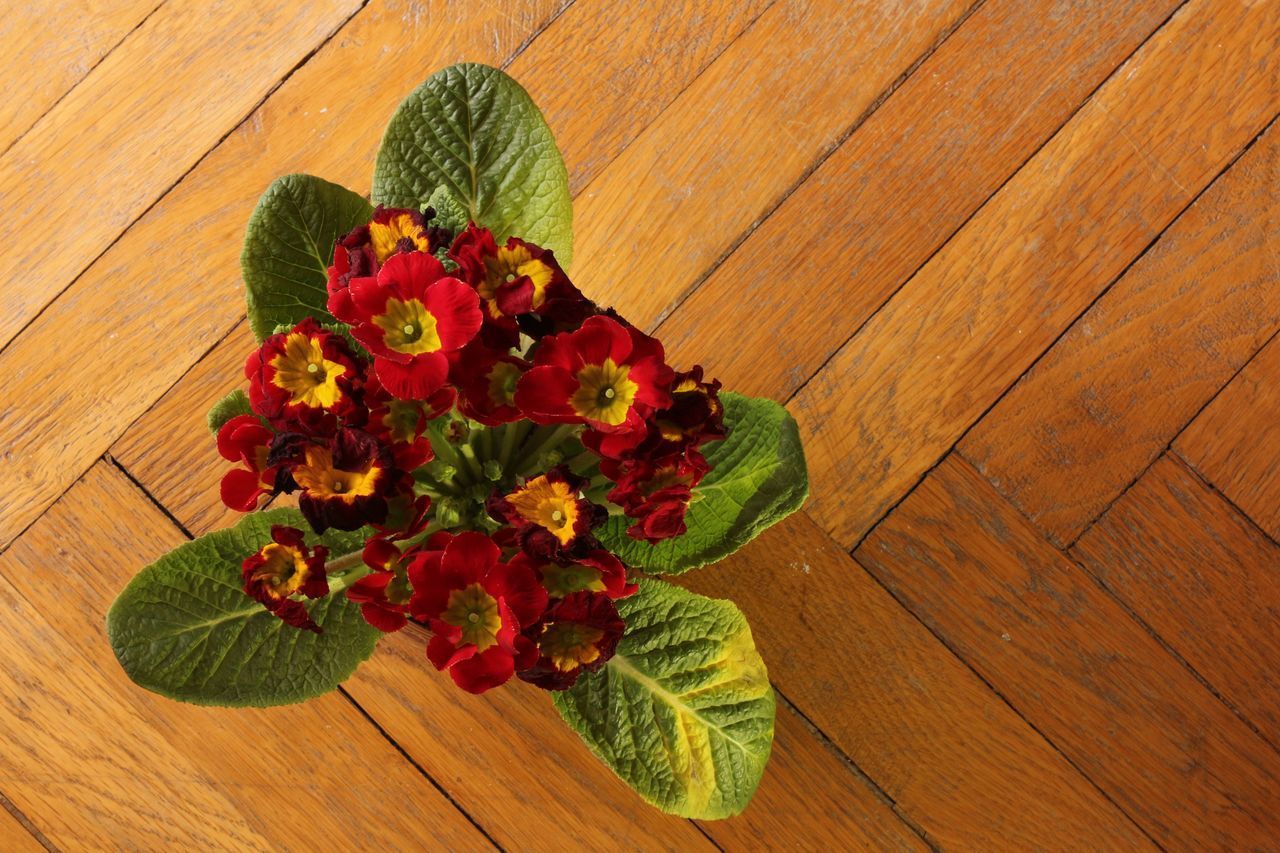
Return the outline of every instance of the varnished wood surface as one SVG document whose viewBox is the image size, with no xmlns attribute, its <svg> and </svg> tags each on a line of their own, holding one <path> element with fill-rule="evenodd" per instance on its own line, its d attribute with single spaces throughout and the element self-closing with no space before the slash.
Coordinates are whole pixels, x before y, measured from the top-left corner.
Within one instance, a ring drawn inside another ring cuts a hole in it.
<svg viewBox="0 0 1280 853">
<path fill-rule="evenodd" d="M 1273 849 L 1280 837 L 1280 654 L 1275 638 L 1280 543 L 1280 304 L 1276 114 L 1280 111 L 1280 3 L 1275 0 L 983 0 L 668 0 L 328 1 L 324 3 L 80 2 L 31 6 L 0 20 L 0 207 L 7 215 L 0 397 L 0 849 L 780 849 Z M 172 704 L 132 686 L 112 659 L 101 624 L 112 596 L 135 570 L 182 540 L 233 521 L 216 497 L 223 466 L 202 424 L 207 406 L 238 383 L 247 346 L 237 260 L 248 211 L 274 175 L 304 170 L 367 192 L 378 138 L 395 104 L 434 68 L 465 59 L 506 66 L 542 106 L 565 154 L 575 199 L 578 284 L 664 337 L 677 364 L 703 363 L 731 388 L 788 402 L 805 432 L 813 487 L 810 505 L 722 564 L 680 579 L 697 592 L 734 598 L 746 613 L 780 696 L 775 756 L 748 812 L 729 821 L 690 823 L 648 809 L 561 725 L 543 693 L 517 685 L 479 697 L 461 694 L 426 663 L 421 633 L 394 635 L 340 692 L 294 708 L 235 712 Z"/>
</svg>

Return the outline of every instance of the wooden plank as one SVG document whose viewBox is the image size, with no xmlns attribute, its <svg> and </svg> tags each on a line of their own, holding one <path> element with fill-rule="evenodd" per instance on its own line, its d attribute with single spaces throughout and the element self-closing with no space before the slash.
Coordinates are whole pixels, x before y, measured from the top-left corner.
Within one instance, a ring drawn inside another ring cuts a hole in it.
<svg viewBox="0 0 1280 853">
<path fill-rule="evenodd" d="M 232 129 L 283 76 L 360 7 L 360 0 L 325 0 L 304 5 L 243 0 L 214 4 L 192 0 L 172 0 L 158 10 L 0 158 L 0 204 L 12 233 L 43 236 L 40 241 L 54 240 L 58 250 L 41 252 L 39 264 L 32 264 L 32 243 L 26 239 L 0 243 L 0 268 L 29 270 L 20 288 L 5 288 L 0 323 L 0 347 L 12 338 L 201 157 Z M 161 68 L 173 73 L 140 75 L 139 68 Z M 239 69 L 234 81 L 228 79 L 227 68 Z"/>
<path fill-rule="evenodd" d="M 137 26 L 162 0 L 114 0 L 110 3 L 85 3 L 63 2 L 41 4 L 38 13 L 24 15 L 10 14 L 0 17 L 0 44 L 5 45 L 5 62 L 0 65 L 0 91 L 17 95 L 0 99 L 0 153 L 4 151 L 50 108 L 85 76 L 95 64 Z"/>
<path fill-rule="evenodd" d="M 0 391 L 0 446 L 7 447 L 6 467 L 16 488 L 0 498 L 0 548 L 25 527 L 210 347 L 235 325 L 243 310 L 238 259 L 246 220 L 263 189 L 279 174 L 307 171 L 359 189 L 368 188 L 375 152 L 385 121 L 405 94 L 420 82 L 424 68 L 436 68 L 464 58 L 501 63 L 556 12 L 564 0 L 490 5 L 457 1 L 424 9 L 413 4 L 369 5 L 133 227 L 1 354 L 0 367 L 11 378 Z M 411 63 L 398 50 L 370 50 L 369 45 L 421 45 Z M 200 250 L 175 264 L 173 247 L 194 245 Z M 82 346 L 68 346 L 64 333 L 73 327 Z M 84 381 L 86 358 L 93 358 L 92 381 Z"/>
<path fill-rule="evenodd" d="M 1075 564 L 1055 549 L 965 461 L 950 455 L 870 534 L 854 556 L 890 590 L 1162 845 L 1191 849 L 1236 849 L 1267 846 L 1280 836 L 1280 816 L 1273 807 L 1280 794 L 1280 755 L 1239 719 Z"/>
<path fill-rule="evenodd" d="M 4 797 L 0 793 L 0 849 L 14 853 L 42 853 L 46 849 L 17 818 L 7 810 Z"/>
<path fill-rule="evenodd" d="M 1274 245 L 1280 237 L 1280 199 L 1274 190 L 1280 177 L 1280 131 L 1274 127 L 1164 233 L 1158 242 L 1098 301 L 964 439 L 960 451 L 1010 501 L 1058 545 L 1070 543 L 1155 460 L 1175 435 L 1280 327 L 1280 270 L 1274 262 Z"/>
<path fill-rule="evenodd" d="M 651 327 L 756 220 L 768 213 L 898 77 L 962 17 L 972 0 L 932 0 L 888 4 L 874 0 L 781 0 L 772 6 L 576 199 L 575 279 L 589 296 L 615 307 L 634 324 Z"/>
<path fill-rule="evenodd" d="M 86 691 L 71 700 L 67 709 L 87 738 L 100 737 L 111 722 L 96 706 L 114 701 L 139 719 L 120 733 L 121 743 L 106 743 L 101 759 L 115 765 L 108 781 L 141 801 L 162 798 L 153 768 L 127 747 L 130 738 L 156 738 L 173 750 L 175 761 L 188 762 L 201 783 L 231 805 L 261 846 L 331 846 L 336 843 L 393 847 L 406 842 L 436 843 L 473 849 L 489 846 L 481 834 L 351 704 L 335 693 L 301 705 L 268 709 L 201 708 L 164 699 L 131 684 L 115 660 L 105 636 L 104 619 L 111 601 L 136 570 L 186 540 L 173 524 L 114 467 L 101 462 L 0 557 L 0 572 L 59 629 L 59 640 L 70 647 L 59 665 L 37 676 L 26 691 L 42 691 L 67 672 L 95 672 L 104 681 L 100 690 Z M 135 810 L 119 817 L 129 836 L 157 831 L 143 826 L 156 816 Z M 63 756 L 40 771 L 46 777 L 76 779 L 81 771 Z M 46 804 L 25 812 L 38 826 L 49 820 Z M 200 829 L 203 846 L 220 841 L 217 829 Z M 15 648 L 2 649 L 6 667 L 14 664 Z M 94 836 L 59 839 L 84 847 Z M 359 803 L 360 822 L 352 824 L 353 795 Z M 193 827 L 201 827 L 199 811 L 191 808 Z M 17 784 L 25 790 L 30 775 Z M 5 792 L 16 799 L 12 783 Z"/>
<path fill-rule="evenodd" d="M 572 194 L 576 195 L 670 105 L 674 98 L 732 43 L 775 0 L 671 0 L 647 5 L 626 0 L 595 0 L 564 13 L 537 39 L 536 43 L 514 60 L 509 71 L 526 86 L 548 120 L 568 169 Z M 577 230 L 590 229 L 592 224 L 577 216 Z"/>
<path fill-rule="evenodd" d="M 1062 4 L 1049 0 L 991 0 L 978 8 L 828 160 L 737 248 L 657 330 L 676 360 L 703 365 L 737 391 L 785 400 L 1053 134 L 1098 84 L 1158 26 L 1182 0 L 1127 3 L 1121 16 L 1109 0 Z M 767 358 L 758 346 L 744 345 L 743 330 L 750 330 L 749 340 L 768 342 Z"/>
<path fill-rule="evenodd" d="M 218 454 L 214 437 L 207 430 L 206 415 L 212 406 L 234 388 L 244 388 L 243 364 L 256 345 L 246 322 L 242 321 L 222 340 L 110 448 L 112 457 L 190 532 L 198 535 L 234 524 L 243 514 L 227 508 L 220 499 L 219 484 L 231 465 Z"/>
<path fill-rule="evenodd" d="M 794 398 L 815 483 L 808 511 L 843 544 L 852 545 L 948 451 L 966 430 L 1264 126 L 1280 106 L 1280 3 L 1243 4 L 1227 15 L 1216 1 L 1192 0 L 1128 61 L 1042 150 L 936 254 Z"/>
<path fill-rule="evenodd" d="M 412 626 L 384 639 L 373 657 L 344 685 L 351 695 L 409 755 L 448 790 L 454 801 L 476 818 L 502 847 L 554 851 L 567 849 L 710 850 L 712 845 L 691 822 L 662 813 L 646 804 L 593 755 L 560 718 L 543 690 L 517 682 L 478 696 L 465 693 L 430 665 L 425 656 L 426 632 Z"/>
<path fill-rule="evenodd" d="M 901 812 L 944 849 L 1030 849 L 1075 846 L 1084 849 L 1143 849 L 1150 845 L 1141 833 L 1051 746 L 905 610 L 802 512 L 770 529 L 742 551 L 713 568 L 681 577 L 681 583 L 706 595 L 731 597 L 743 610 L 775 684 L 896 803 Z"/>
<path fill-rule="evenodd" d="M 747 811 L 733 818 L 700 823 L 702 830 L 724 850 L 928 850 L 925 844 L 846 764 L 844 759 L 818 739 L 800 717 L 785 701 L 779 698 L 773 751 L 765 775 Z"/>
<path fill-rule="evenodd" d="M 1277 451 L 1280 446 L 1280 340 L 1274 340 L 1263 349 L 1177 439 L 1174 449 L 1273 538 L 1280 541 L 1280 468 Z"/>
<path fill-rule="evenodd" d="M 1079 540 L 1071 553 L 1260 730 L 1273 744 L 1280 743 L 1280 639 L 1275 632 L 1275 614 L 1280 612 L 1280 589 L 1275 582 L 1276 567 L 1280 565 L 1280 547 L 1265 536 L 1174 456 L 1164 456 Z"/>
</svg>

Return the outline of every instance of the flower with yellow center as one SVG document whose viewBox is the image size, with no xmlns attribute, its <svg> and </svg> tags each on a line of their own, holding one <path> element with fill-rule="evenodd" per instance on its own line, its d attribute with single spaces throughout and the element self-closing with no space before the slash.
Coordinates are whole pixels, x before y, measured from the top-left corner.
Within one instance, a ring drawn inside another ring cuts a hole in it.
<svg viewBox="0 0 1280 853">
<path fill-rule="evenodd" d="M 478 651 L 482 652 L 498 644 L 497 636 L 502 627 L 502 620 L 497 601 L 478 583 L 473 583 L 463 588 L 454 590 L 450 593 L 447 606 L 440 618 L 445 622 L 460 629 L 461 633 L 460 643 L 475 645 Z"/>
<path fill-rule="evenodd" d="M 441 349 L 442 343 L 437 330 L 437 320 L 421 301 L 415 298 L 403 300 L 388 297 L 384 313 L 373 317 L 373 323 L 384 331 L 383 343 L 390 349 L 409 355 L 435 352 Z"/>
<path fill-rule="evenodd" d="M 514 405 L 515 388 L 522 373 L 519 367 L 508 362 L 499 361 L 494 364 L 488 375 L 488 393 L 490 398 L 495 404 L 510 406 Z"/>
<path fill-rule="evenodd" d="M 304 333 L 294 332 L 287 335 L 284 342 L 283 352 L 273 358 L 270 364 L 274 371 L 271 381 L 276 386 L 290 393 L 290 405 L 306 405 L 311 408 L 332 408 L 341 397 L 342 392 L 337 383 L 338 379 L 346 374 L 347 368 L 340 363 L 326 359 L 320 341 Z"/>
<path fill-rule="evenodd" d="M 398 251 L 401 241 L 407 239 L 417 251 L 430 252 L 430 242 L 425 229 L 416 221 L 413 213 L 408 211 L 391 215 L 386 222 L 371 221 L 369 225 L 370 241 L 376 258 L 379 264 L 384 263 L 387 259 Z"/>
<path fill-rule="evenodd" d="M 528 277 L 533 286 L 532 307 L 537 310 L 544 303 L 546 290 L 555 273 L 548 264 L 534 257 L 528 246 L 516 244 L 498 248 L 496 255 L 485 259 L 486 275 L 478 287 L 481 297 L 490 300 L 495 299 L 498 289 L 505 284 L 511 284 L 523 277 Z"/>
<path fill-rule="evenodd" d="M 285 599 L 299 591 L 307 580 L 309 569 L 305 555 L 298 549 L 272 542 L 259 551 L 263 562 L 253 570 L 248 579 L 253 582 L 261 583 L 263 589 L 274 599 Z"/>
<path fill-rule="evenodd" d="M 604 591 L 606 587 L 603 580 L 601 571 L 596 567 L 579 564 L 563 566 L 553 562 L 541 567 L 542 583 L 550 595 L 560 597 L 579 591 Z"/>
<path fill-rule="evenodd" d="M 568 545 L 576 535 L 575 526 L 578 522 L 580 510 L 576 490 L 563 480 L 553 480 L 544 474 L 528 481 L 519 489 L 507 497 L 507 501 L 517 514 L 526 521 L 541 526 L 553 534 L 562 545 Z"/>
<path fill-rule="evenodd" d="M 305 462 L 296 466 L 293 471 L 293 478 L 298 485 L 311 496 L 323 500 L 338 498 L 349 503 L 361 497 L 372 495 L 377 491 L 380 469 L 374 459 L 365 463 L 360 470 L 350 471 L 335 468 L 331 451 L 325 447 L 309 446 L 305 452 Z"/>
<path fill-rule="evenodd" d="M 539 641 L 540 653 L 562 672 L 569 672 L 581 666 L 592 663 L 600 657 L 600 650 L 597 645 L 606 632 L 598 628 L 575 622 L 552 622 L 546 625 Z"/>
<path fill-rule="evenodd" d="M 581 417 L 612 426 L 616 426 L 625 422 L 638 390 L 637 384 L 628 378 L 630 369 L 627 365 L 619 365 L 607 358 L 602 364 L 586 364 L 577 372 L 578 388 L 571 398 L 570 404 L 575 413 Z"/>
</svg>

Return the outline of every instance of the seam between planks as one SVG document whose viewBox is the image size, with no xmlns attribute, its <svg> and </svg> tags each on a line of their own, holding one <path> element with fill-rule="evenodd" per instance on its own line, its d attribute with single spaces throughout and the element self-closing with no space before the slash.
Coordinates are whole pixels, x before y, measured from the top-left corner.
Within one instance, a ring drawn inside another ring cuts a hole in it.
<svg viewBox="0 0 1280 853">
<path fill-rule="evenodd" d="M 974 14 L 988 1 L 979 0 L 962 12 L 955 21 L 943 28 L 933 42 L 896 78 L 884 89 L 836 140 L 807 167 L 790 187 L 785 188 L 778 198 L 757 218 L 746 227 L 730 244 L 676 299 L 668 308 L 664 309 L 650 326 L 655 332 L 692 297 L 695 293 L 804 183 L 860 129 L 917 70 Z M 832 354 L 845 346 L 843 341 Z"/>
<path fill-rule="evenodd" d="M 149 11 L 127 32 L 109 48 L 69 87 L 50 104 L 33 122 L 0 151 L 1 158 L 13 147 L 31 133 L 33 129 L 69 95 L 81 86 L 97 67 L 111 55 L 155 14 L 168 0 L 161 0 Z"/>
<path fill-rule="evenodd" d="M 498 850 L 504 850 L 478 821 L 452 797 L 442 785 L 416 761 L 387 732 L 343 687 L 339 686 L 338 691 L 363 719 L 373 726 L 377 733 L 386 741 L 433 787 L 472 825 Z M 109 464 L 121 473 L 146 500 L 155 507 L 190 541 L 197 538 L 119 462 L 108 454 L 104 454 L 95 464 L 99 461 Z"/>
<path fill-rule="evenodd" d="M 1100 89 L 1104 86 L 1154 37 L 1161 32 L 1172 18 L 1187 5 L 1190 0 L 1182 0 L 1148 35 L 1117 63 L 1114 69 L 1101 80 L 1045 139 L 978 205 L 970 213 L 910 274 L 906 276 L 854 330 L 836 346 L 822 363 L 787 398 L 785 403 L 789 403 L 805 389 L 841 351 L 869 325 L 897 295 L 904 288 L 941 252 L 945 249 L 958 234 L 1018 175 L 1094 98 Z"/>
</svg>

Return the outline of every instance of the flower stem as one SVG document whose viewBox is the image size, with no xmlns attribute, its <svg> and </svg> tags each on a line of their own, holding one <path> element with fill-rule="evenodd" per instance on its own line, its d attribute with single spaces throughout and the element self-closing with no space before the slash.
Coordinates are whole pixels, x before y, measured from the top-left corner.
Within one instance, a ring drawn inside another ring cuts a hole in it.
<svg viewBox="0 0 1280 853">
<path fill-rule="evenodd" d="M 499 464 L 505 472 L 511 460 L 512 454 L 518 444 L 527 436 L 531 423 L 523 420 L 518 422 L 505 424 L 501 428 L 503 432 L 501 447 L 499 453 Z"/>
<path fill-rule="evenodd" d="M 519 474 L 524 474 L 526 470 L 535 466 L 538 460 L 543 453 L 552 449 L 576 432 L 578 425 L 572 424 L 564 424 L 554 427 L 541 427 L 531 438 L 532 446 L 523 449 L 514 467 Z"/>
</svg>

